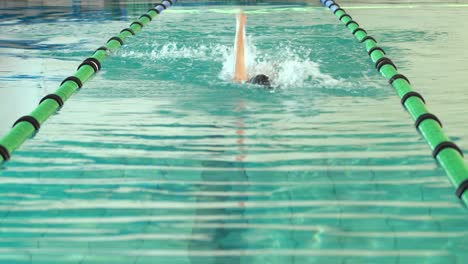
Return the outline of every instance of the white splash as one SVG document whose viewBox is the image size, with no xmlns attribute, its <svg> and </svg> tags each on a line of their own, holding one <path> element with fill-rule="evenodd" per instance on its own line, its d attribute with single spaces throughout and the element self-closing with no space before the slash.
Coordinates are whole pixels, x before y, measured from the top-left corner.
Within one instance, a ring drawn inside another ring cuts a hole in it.
<svg viewBox="0 0 468 264">
<path fill-rule="evenodd" d="M 305 48 L 301 48 L 295 49 L 288 46 L 281 45 L 272 52 L 268 53 L 263 53 L 254 45 L 252 37 L 248 36 L 246 42 L 245 60 L 248 76 L 250 78 L 258 74 L 265 74 L 271 78 L 273 86 L 283 88 L 303 87 L 312 85 L 317 86 L 334 86 L 343 85 L 343 80 L 335 79 L 331 76 L 320 72 L 320 64 L 309 59 L 313 51 Z M 219 75 L 221 79 L 228 81 L 232 79 L 234 68 L 234 48 L 228 48 L 224 54 L 223 67 Z"/>
<path fill-rule="evenodd" d="M 245 59 L 248 79 L 258 74 L 264 74 L 270 77 L 273 87 L 284 88 L 327 87 L 348 86 L 343 80 L 333 78 L 333 77 L 320 71 L 320 64 L 312 60 L 313 56 L 313 51 L 307 48 L 301 47 L 292 47 L 288 44 L 280 45 L 272 50 L 266 51 L 261 50 L 256 47 L 251 36 L 246 36 Z M 119 55 L 123 57 L 144 58 L 150 57 L 153 60 L 167 60 L 188 59 L 221 63 L 220 71 L 218 75 L 221 80 L 228 82 L 232 81 L 234 69 L 234 45 L 210 44 L 206 44 L 182 45 L 175 42 L 170 42 L 162 45 L 156 43 L 150 44 L 148 48 L 150 51 L 143 52 L 123 50 Z"/>
</svg>

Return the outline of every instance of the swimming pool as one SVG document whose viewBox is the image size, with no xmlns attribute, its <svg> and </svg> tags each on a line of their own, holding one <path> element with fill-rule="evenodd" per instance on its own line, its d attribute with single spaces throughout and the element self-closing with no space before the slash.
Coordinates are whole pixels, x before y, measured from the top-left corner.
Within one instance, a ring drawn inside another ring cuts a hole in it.
<svg viewBox="0 0 468 264">
<path fill-rule="evenodd" d="M 60 113 L 49 120 L 35 137 L 24 144 L 0 172 L 0 263 L 212 263 L 465 263 L 467 237 L 466 210 L 455 196 L 448 179 L 431 157 L 430 150 L 414 128 L 412 121 L 401 107 L 394 91 L 375 70 L 365 51 L 319 2 L 299 3 L 260 3 L 244 6 L 248 15 L 249 57 L 256 70 L 273 76 L 275 91 L 266 91 L 255 86 L 234 84 L 229 80 L 237 3 L 204 3 L 183 1 L 159 17 L 103 63 L 103 70 L 70 99 Z M 74 4 L 62 7 L 2 7 L 0 53 L 1 136 L 19 116 L 29 113 L 43 96 L 52 92 L 90 53 L 144 12 L 150 6 L 127 1 L 123 4 L 97 5 Z M 448 134 L 465 150 L 467 145 L 467 126 L 463 116 L 468 95 L 464 92 L 466 77 L 464 19 L 468 9 L 462 4 L 421 3 L 398 5 L 361 1 L 344 7 L 374 36 L 427 100 L 430 108 L 440 117 Z"/>
</svg>

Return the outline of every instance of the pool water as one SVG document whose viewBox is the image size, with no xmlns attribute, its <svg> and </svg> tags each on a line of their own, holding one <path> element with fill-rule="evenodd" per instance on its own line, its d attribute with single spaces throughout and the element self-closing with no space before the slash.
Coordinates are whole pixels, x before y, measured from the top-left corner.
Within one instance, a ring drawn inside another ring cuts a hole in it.
<svg viewBox="0 0 468 264">
<path fill-rule="evenodd" d="M 392 87 L 376 72 L 365 50 L 319 1 L 254 3 L 181 1 L 176 6 L 165 12 L 103 62 L 103 70 L 70 99 L 59 113 L 46 122 L 36 136 L 26 142 L 0 170 L 0 263 L 346 263 L 467 263 L 468 234 L 466 208 L 457 199 L 448 178 L 431 156 L 430 149 L 415 129 Z M 43 96 L 56 90 L 63 79 L 72 74 L 81 61 L 146 10 L 151 5 L 126 1 L 89 4 L 73 1 L 60 6 L 26 5 L 27 1 L 2 3 L 0 11 L 0 135 L 6 134 L 17 118 L 30 112 Z M 465 48 L 468 7 L 462 4 L 421 3 L 396 5 L 392 2 L 361 1 L 342 5 L 380 44 L 417 90 L 425 96 L 430 110 L 439 116 L 448 135 L 463 149 L 468 149 L 468 124 L 465 119 L 468 80 Z M 232 56 L 236 24 L 235 15 L 241 6 L 247 14 L 248 59 L 249 73 L 265 73 L 272 77 L 274 89 L 270 91 L 257 86 L 232 83 Z"/>
</svg>

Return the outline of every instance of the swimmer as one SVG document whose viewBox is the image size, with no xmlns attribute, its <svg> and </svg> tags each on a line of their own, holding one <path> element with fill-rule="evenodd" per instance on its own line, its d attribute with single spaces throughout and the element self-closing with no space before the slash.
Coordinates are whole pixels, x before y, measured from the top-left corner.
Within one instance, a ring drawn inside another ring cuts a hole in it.
<svg viewBox="0 0 468 264">
<path fill-rule="evenodd" d="M 245 13 L 240 13 L 238 16 L 238 21 L 239 25 L 236 33 L 235 48 L 236 55 L 235 60 L 235 65 L 234 70 L 233 81 L 237 82 L 242 83 L 246 81 L 249 83 L 260 85 L 264 85 L 266 88 L 271 89 L 271 83 L 269 77 L 263 74 L 259 74 L 249 79 L 247 77 L 244 54 L 244 33 L 246 21 L 247 19 Z"/>
</svg>

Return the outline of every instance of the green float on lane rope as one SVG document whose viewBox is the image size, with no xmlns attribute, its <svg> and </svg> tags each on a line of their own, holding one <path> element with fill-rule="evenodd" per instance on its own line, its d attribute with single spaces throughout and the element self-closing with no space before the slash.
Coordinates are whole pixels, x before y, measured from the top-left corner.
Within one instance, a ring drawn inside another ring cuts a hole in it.
<svg viewBox="0 0 468 264">
<path fill-rule="evenodd" d="M 418 93 L 413 91 L 409 80 L 403 75 L 398 73 L 397 68 L 391 60 L 385 56 L 385 51 L 381 48 L 377 46 L 377 42 L 373 37 L 369 36 L 365 30 L 361 28 L 357 22 L 349 15 L 333 0 L 321 0 L 322 4 L 329 8 L 338 19 L 350 30 L 357 40 L 364 44 L 367 51 L 372 60 L 375 64 L 376 68 L 389 82 L 395 89 L 401 99 L 403 105 L 415 121 L 415 125 L 427 142 L 433 151 L 433 157 L 438 160 L 441 165 L 456 188 L 456 195 L 463 200 L 465 204 L 468 204 L 468 196 L 465 192 L 468 188 L 468 169 L 464 161 L 462 152 L 459 147 L 449 140 L 443 131 L 441 121 L 427 110 L 424 98 Z"/>
<path fill-rule="evenodd" d="M 107 41 L 106 45 L 99 48 L 94 52 L 93 56 L 84 60 L 79 66 L 74 75 L 66 78 L 55 92 L 46 96 L 40 101 L 39 105 L 30 115 L 22 117 L 16 121 L 9 133 L 0 140 L 0 163 L 9 160 L 12 152 L 20 147 L 27 139 L 31 137 L 38 131 L 40 127 L 46 120 L 60 109 L 63 105 L 75 92 L 81 88 L 83 84 L 101 68 L 101 62 L 109 55 L 108 51 L 112 51 L 117 49 L 124 44 L 124 40 L 128 37 L 137 34 L 147 24 L 151 21 L 159 14 L 176 3 L 177 0 L 164 0 L 149 10 L 135 21 L 131 23 L 130 27 L 122 30 L 118 35 L 111 38 Z"/>
</svg>

